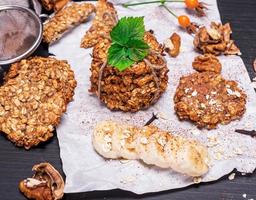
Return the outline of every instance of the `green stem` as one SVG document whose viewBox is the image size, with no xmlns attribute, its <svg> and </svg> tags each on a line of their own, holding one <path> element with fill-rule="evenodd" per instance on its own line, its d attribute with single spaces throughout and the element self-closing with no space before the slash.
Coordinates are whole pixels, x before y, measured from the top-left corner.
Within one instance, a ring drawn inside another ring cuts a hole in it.
<svg viewBox="0 0 256 200">
<path fill-rule="evenodd" d="M 148 4 L 159 3 L 163 5 L 165 4 L 163 3 L 170 2 L 170 3 L 177 2 L 184 2 L 184 0 L 158 0 L 154 1 L 149 1 L 137 3 L 127 3 L 121 4 L 125 7 L 135 6 L 139 5 Z"/>
<path fill-rule="evenodd" d="M 171 14 L 175 17 L 178 18 L 178 16 L 173 12 L 165 5 L 163 4 L 162 6 Z"/>
</svg>

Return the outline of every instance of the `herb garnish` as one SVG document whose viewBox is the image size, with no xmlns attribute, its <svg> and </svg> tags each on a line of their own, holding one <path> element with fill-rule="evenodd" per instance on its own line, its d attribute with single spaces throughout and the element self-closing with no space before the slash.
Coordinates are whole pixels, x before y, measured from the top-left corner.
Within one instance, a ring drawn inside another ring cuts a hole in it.
<svg viewBox="0 0 256 200">
<path fill-rule="evenodd" d="M 144 18 L 142 17 L 124 17 L 119 20 L 117 24 L 113 29 L 110 34 L 112 41 L 111 46 L 108 51 L 108 63 L 114 67 L 116 67 L 119 71 L 123 71 L 135 63 L 144 59 L 148 55 L 148 51 L 149 47 L 143 38 L 145 33 Z"/>
</svg>

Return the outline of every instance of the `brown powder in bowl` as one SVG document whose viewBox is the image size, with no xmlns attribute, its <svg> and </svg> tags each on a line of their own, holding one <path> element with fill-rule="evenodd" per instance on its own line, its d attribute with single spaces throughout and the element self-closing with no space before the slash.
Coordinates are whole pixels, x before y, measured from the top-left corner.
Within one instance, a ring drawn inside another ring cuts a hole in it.
<svg viewBox="0 0 256 200">
<path fill-rule="evenodd" d="M 7 60 L 21 55 L 25 53 L 35 42 L 39 33 L 39 29 L 37 24 L 34 20 L 30 15 L 30 14 L 24 11 L 20 10 L 8 9 L 10 10 L 4 10 L 0 11 L 0 60 Z"/>
</svg>

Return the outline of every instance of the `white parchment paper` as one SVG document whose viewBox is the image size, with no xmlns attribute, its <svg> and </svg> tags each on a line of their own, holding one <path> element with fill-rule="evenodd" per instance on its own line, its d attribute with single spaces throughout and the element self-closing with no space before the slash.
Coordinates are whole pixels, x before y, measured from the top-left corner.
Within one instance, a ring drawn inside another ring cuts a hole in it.
<svg viewBox="0 0 256 200">
<path fill-rule="evenodd" d="M 256 166 L 256 139 L 233 132 L 236 128 L 240 128 L 249 130 L 256 129 L 256 96 L 252 87 L 245 67 L 240 57 L 236 56 L 220 56 L 223 67 L 222 73 L 225 78 L 236 80 L 248 95 L 247 110 L 244 116 L 240 121 L 236 121 L 224 126 L 220 126 L 215 130 L 199 130 L 191 123 L 178 120 L 174 112 L 173 96 L 181 76 L 193 72 L 191 64 L 197 54 L 193 48 L 193 38 L 178 27 L 176 20 L 162 8 L 156 5 L 132 7 L 128 9 L 116 6 L 119 16 L 145 16 L 146 29 L 153 29 L 159 41 L 162 42 L 170 36 L 174 31 L 179 33 L 182 39 L 182 50 L 180 55 L 174 59 L 167 57 L 169 69 L 169 86 L 162 98 L 153 106 L 147 110 L 134 113 L 112 112 L 102 105 L 96 97 L 89 94 L 88 89 L 90 85 L 89 76 L 90 78 L 91 49 L 79 49 L 81 38 L 92 22 L 85 23 L 76 28 L 55 44 L 50 47 L 50 52 L 55 54 L 60 59 L 66 59 L 71 65 L 78 83 L 75 93 L 74 101 L 69 104 L 68 109 L 57 129 L 57 133 L 59 141 L 61 158 L 63 163 L 63 169 L 66 175 L 66 181 L 65 192 L 68 193 L 119 188 L 140 194 L 150 192 L 154 192 L 183 187 L 194 183 L 192 178 L 181 175 L 170 170 L 162 170 L 158 168 L 145 165 L 138 161 L 122 162 L 115 160 L 105 160 L 94 151 L 91 141 L 92 131 L 97 122 L 110 119 L 129 123 L 141 126 L 151 117 L 153 112 L 157 113 L 162 117 L 155 124 L 162 128 L 189 138 L 195 138 L 207 145 L 212 159 L 209 173 L 202 177 L 203 182 L 216 180 L 236 168 L 242 172 L 252 172 Z M 198 23 L 207 25 L 212 21 L 220 21 L 217 5 L 214 0 L 203 0 L 210 5 L 206 18 L 199 18 L 191 15 L 191 20 Z M 182 3 L 172 3 L 168 5 L 179 15 L 187 12 Z"/>
</svg>

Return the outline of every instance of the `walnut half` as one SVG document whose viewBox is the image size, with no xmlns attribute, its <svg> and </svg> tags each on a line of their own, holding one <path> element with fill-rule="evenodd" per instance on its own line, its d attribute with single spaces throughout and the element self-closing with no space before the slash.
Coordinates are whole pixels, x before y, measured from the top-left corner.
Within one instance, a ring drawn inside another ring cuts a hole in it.
<svg viewBox="0 0 256 200">
<path fill-rule="evenodd" d="M 49 11 L 51 10 L 55 10 L 53 11 L 57 12 L 63 8 L 70 0 L 40 0 L 44 8 Z"/>
<path fill-rule="evenodd" d="M 31 169 L 36 172 L 35 173 L 32 178 L 28 178 L 20 182 L 19 187 L 20 191 L 28 198 L 30 199 L 41 200 L 58 200 L 62 198 L 64 194 L 64 185 L 65 185 L 64 181 L 62 177 L 59 173 L 51 164 L 47 163 L 41 163 L 36 165 Z"/>
<path fill-rule="evenodd" d="M 176 33 L 173 33 L 170 38 L 166 40 L 164 44 L 165 46 L 165 51 L 172 57 L 176 57 L 178 56 L 180 52 L 181 40 L 180 36 Z"/>
<path fill-rule="evenodd" d="M 195 58 L 192 64 L 193 68 L 198 71 L 200 72 L 209 71 L 214 72 L 220 74 L 222 67 L 222 66 L 217 57 L 213 55 L 209 54 L 203 54 L 205 55 L 200 55 L 196 57 Z"/>
</svg>

